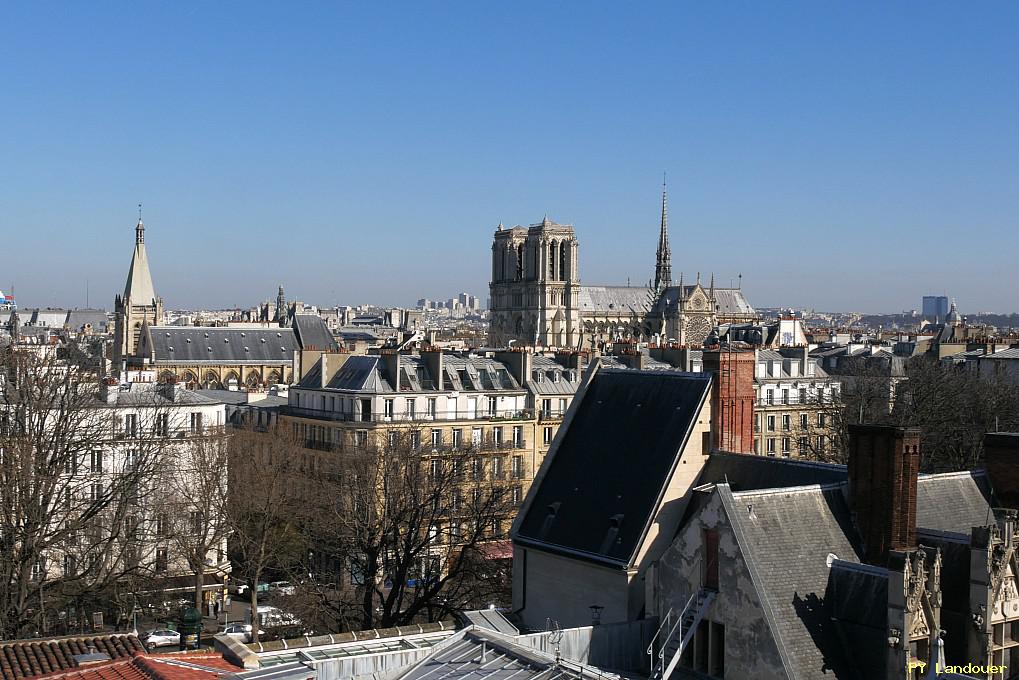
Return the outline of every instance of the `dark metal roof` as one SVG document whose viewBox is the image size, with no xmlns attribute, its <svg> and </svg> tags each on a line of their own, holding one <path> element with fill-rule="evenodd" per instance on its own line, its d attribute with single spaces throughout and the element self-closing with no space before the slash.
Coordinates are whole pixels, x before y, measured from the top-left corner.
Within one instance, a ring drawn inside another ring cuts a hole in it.
<svg viewBox="0 0 1019 680">
<path fill-rule="evenodd" d="M 847 478 L 847 466 L 824 463 L 737 453 L 712 452 L 699 478 L 698 484 L 727 482 L 733 491 L 747 491 L 760 489 L 779 488 L 817 484 L 843 483 Z"/>
<path fill-rule="evenodd" d="M 709 375 L 666 371 L 649 372 L 601 368 L 588 385 L 556 447 L 552 450 L 520 519 L 514 540 L 618 566 L 631 564 L 652 519 L 658 511 L 660 500 L 710 387 Z"/>
<path fill-rule="evenodd" d="M 291 363 L 299 346 L 294 330 L 290 328 L 240 328 L 157 326 L 148 329 L 155 361 L 161 364 L 175 363 L 254 364 Z"/>
</svg>

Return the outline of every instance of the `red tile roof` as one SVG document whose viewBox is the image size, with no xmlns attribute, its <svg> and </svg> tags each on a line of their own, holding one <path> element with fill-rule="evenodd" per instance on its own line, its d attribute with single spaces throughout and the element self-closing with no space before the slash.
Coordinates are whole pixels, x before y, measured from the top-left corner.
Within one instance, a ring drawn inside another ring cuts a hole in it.
<svg viewBox="0 0 1019 680">
<path fill-rule="evenodd" d="M 136 651 L 132 657 L 36 676 L 36 680 L 215 680 L 221 676 L 242 670 L 227 661 L 219 654 L 199 652 L 179 654 L 147 654 Z"/>
<path fill-rule="evenodd" d="M 97 652 L 108 654 L 112 659 L 130 657 L 132 653 L 143 650 L 143 646 L 135 635 L 115 634 L 92 637 L 70 637 L 45 640 L 41 639 L 0 642 L 0 677 L 4 680 L 18 680 L 75 668 L 74 655 L 89 653 L 91 647 Z"/>
</svg>

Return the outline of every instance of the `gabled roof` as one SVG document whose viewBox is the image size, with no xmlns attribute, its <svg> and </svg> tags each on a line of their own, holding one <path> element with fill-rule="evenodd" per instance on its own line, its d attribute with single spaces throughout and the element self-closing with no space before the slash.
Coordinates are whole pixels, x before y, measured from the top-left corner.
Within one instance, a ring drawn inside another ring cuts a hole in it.
<svg viewBox="0 0 1019 680">
<path fill-rule="evenodd" d="M 194 364 L 280 364 L 292 362 L 299 345 L 293 329 L 272 327 L 257 328 L 192 327 L 170 326 L 153 326 L 148 328 L 148 346 L 157 364 L 183 363 Z"/>
<path fill-rule="evenodd" d="M 645 287 L 613 286 L 580 286 L 578 293 L 578 308 L 582 314 L 595 314 L 616 315 L 633 313 L 639 315 L 644 315 L 652 289 Z"/>
<path fill-rule="evenodd" d="M 918 476 L 917 491 L 917 528 L 969 535 L 973 527 L 984 526 L 995 522 L 990 501 L 990 485 L 984 470 L 953 473 L 927 474 Z"/>
<path fill-rule="evenodd" d="M 826 680 L 832 677 L 831 668 L 841 662 L 841 644 L 832 633 L 824 599 L 829 579 L 828 555 L 832 553 L 839 559 L 856 563 L 860 562 L 848 506 L 839 485 L 813 486 L 734 493 L 723 483 L 717 490 L 759 597 L 784 665 L 790 678 Z"/>
<path fill-rule="evenodd" d="M 337 344 L 324 320 L 316 314 L 298 314 L 294 316 L 293 326 L 299 345 L 302 349 L 331 350 L 339 349 Z"/>
<path fill-rule="evenodd" d="M 658 513 L 661 500 L 711 387 L 709 375 L 668 371 L 636 371 L 620 369 L 598 369 L 573 408 L 572 414 L 544 463 L 514 527 L 514 541 L 621 568 L 632 565 L 650 525 Z"/>
<path fill-rule="evenodd" d="M 91 648 L 98 652 L 106 654 L 113 659 L 128 657 L 133 653 L 143 651 L 143 646 L 136 636 L 123 634 L 97 636 L 67 637 L 51 639 L 38 639 L 0 642 L 0 676 L 5 680 L 12 680 L 16 678 L 27 678 L 77 668 L 73 656 L 88 654 Z"/>
<path fill-rule="evenodd" d="M 781 458 L 751 454 L 712 452 L 698 479 L 698 484 L 713 483 L 727 483 L 732 491 L 738 492 L 762 489 L 784 488 L 814 484 L 843 483 L 847 478 L 847 466 L 788 458 Z"/>
</svg>

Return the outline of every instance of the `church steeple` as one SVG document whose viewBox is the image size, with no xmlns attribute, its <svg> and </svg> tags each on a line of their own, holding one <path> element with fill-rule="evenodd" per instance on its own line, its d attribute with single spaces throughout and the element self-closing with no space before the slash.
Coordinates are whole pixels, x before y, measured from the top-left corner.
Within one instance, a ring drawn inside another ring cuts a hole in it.
<svg viewBox="0 0 1019 680">
<path fill-rule="evenodd" d="M 152 305 L 156 297 L 149 267 L 144 241 L 144 225 L 140 217 L 136 226 L 136 243 L 123 296 L 125 301 L 130 300 L 132 305 Z"/>
<path fill-rule="evenodd" d="M 671 252 L 668 238 L 667 215 L 667 187 L 663 176 L 663 187 L 661 221 L 656 261 L 654 287 L 657 292 L 667 287 L 671 286 Z"/>
</svg>

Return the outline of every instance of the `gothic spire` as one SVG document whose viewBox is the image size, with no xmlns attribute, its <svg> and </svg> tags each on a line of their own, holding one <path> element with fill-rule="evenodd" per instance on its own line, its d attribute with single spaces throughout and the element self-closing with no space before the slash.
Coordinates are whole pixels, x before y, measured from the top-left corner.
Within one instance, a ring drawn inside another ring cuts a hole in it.
<svg viewBox="0 0 1019 680">
<path fill-rule="evenodd" d="M 671 285 L 671 252 L 668 239 L 667 214 L 667 188 L 664 175 L 663 176 L 663 187 L 661 221 L 659 238 L 656 256 L 655 279 L 654 286 L 656 290 L 661 290 Z"/>
<path fill-rule="evenodd" d="M 149 267 L 144 241 L 144 225 L 140 217 L 136 225 L 136 242 L 131 264 L 124 292 L 124 301 L 134 305 L 152 305 L 156 297 Z"/>
</svg>

